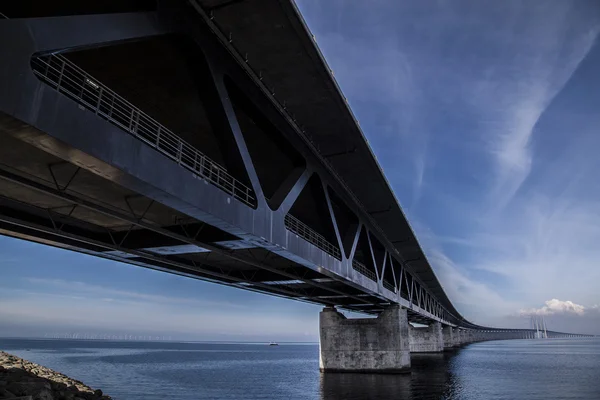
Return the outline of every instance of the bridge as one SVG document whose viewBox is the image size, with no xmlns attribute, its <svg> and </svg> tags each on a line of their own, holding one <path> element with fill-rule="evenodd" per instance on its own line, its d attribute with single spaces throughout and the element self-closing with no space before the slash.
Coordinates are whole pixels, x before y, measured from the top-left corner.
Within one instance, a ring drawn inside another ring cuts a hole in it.
<svg viewBox="0 0 600 400">
<path fill-rule="evenodd" d="M 14 237 L 193 278 L 324 306 L 320 319 L 322 371 L 406 372 L 410 368 L 410 352 L 438 351 L 479 340 L 533 338 L 535 331 L 482 327 L 467 320 L 455 308 L 440 284 L 331 72 L 294 3 L 289 0 L 124 0 L 56 1 L 31 0 L 0 5 L 0 175 L 0 233 Z M 372 314 L 377 318 L 346 319 L 337 309 Z M 548 337 L 582 336 L 548 331 Z"/>
</svg>

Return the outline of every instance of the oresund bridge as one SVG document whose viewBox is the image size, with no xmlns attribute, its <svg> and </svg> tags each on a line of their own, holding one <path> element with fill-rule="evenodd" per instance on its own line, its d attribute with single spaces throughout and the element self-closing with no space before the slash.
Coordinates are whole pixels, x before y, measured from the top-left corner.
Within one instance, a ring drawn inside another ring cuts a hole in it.
<svg viewBox="0 0 600 400">
<path fill-rule="evenodd" d="M 480 326 L 465 319 L 451 302 L 436 277 L 344 97 L 292 0 L 52 0 L 4 1 L 0 9 L 0 233 L 15 237 L 136 265 L 324 306 L 320 319 L 321 371 L 404 372 L 410 369 L 410 352 L 435 352 L 476 341 L 535 337 L 535 329 L 503 329 Z M 376 318 L 347 319 L 337 309 L 373 314 Z M 547 337 L 583 336 L 547 331 Z"/>
</svg>

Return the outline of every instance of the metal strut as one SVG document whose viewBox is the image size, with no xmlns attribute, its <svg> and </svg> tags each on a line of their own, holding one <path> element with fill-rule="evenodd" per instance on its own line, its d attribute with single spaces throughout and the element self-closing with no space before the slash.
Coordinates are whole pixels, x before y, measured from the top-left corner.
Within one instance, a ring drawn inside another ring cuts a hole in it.
<svg viewBox="0 0 600 400">
<path fill-rule="evenodd" d="M 16 174 L 0 169 L 0 178 L 10 181 L 51 196 L 77 204 L 80 206 L 105 215 L 160 234 L 185 243 L 195 245 L 213 252 L 255 267 L 264 270 L 293 279 L 299 279 L 308 284 L 337 294 L 341 294 L 366 304 L 373 304 L 364 299 L 353 296 L 336 289 L 323 285 L 308 279 L 301 279 L 297 275 L 281 271 L 280 269 L 260 264 L 260 262 L 253 261 L 236 255 L 232 252 L 210 244 L 198 241 L 176 233 L 164 228 L 152 225 L 122 213 L 77 197 L 65 192 L 50 188 L 44 185 L 31 181 Z"/>
</svg>

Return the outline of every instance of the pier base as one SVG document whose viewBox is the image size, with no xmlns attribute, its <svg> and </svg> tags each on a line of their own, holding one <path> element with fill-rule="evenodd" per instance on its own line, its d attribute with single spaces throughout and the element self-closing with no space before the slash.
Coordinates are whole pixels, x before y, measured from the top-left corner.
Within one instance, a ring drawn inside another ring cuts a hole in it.
<svg viewBox="0 0 600 400">
<path fill-rule="evenodd" d="M 395 305 L 388 308 L 376 318 L 349 319 L 331 307 L 325 307 L 320 314 L 320 372 L 382 373 L 405 373 L 410 372 L 410 360 L 407 311 L 399 306 Z"/>
<path fill-rule="evenodd" d="M 445 326 L 442 328 L 443 344 L 444 350 L 450 350 L 454 349 L 457 345 L 455 337 L 455 330 L 456 329 L 451 326 Z"/>
<path fill-rule="evenodd" d="M 409 325 L 409 335 L 410 351 L 411 353 L 424 352 L 440 352 L 444 350 L 444 341 L 443 341 L 441 324 L 438 322 L 432 322 L 428 327 L 418 328 Z"/>
<path fill-rule="evenodd" d="M 464 346 L 462 345 L 468 344 L 466 331 L 463 329 L 458 329 L 458 327 L 454 333 L 455 337 L 455 343 L 457 347 Z"/>
</svg>

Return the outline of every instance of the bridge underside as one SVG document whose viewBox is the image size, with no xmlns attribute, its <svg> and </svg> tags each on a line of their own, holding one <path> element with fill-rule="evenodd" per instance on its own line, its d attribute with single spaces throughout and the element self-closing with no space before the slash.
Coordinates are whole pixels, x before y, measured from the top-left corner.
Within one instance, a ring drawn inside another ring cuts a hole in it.
<svg viewBox="0 0 600 400">
<path fill-rule="evenodd" d="M 79 251 L 94 255 L 238 287 L 325 305 L 337 305 L 358 311 L 376 312 L 375 307 L 365 310 L 362 304 L 385 306 L 382 300 L 283 257 L 253 243 L 189 216 L 42 150 L 26 142 L 32 140 L 47 145 L 51 138 L 4 114 L 0 119 L 0 232 L 7 235 Z"/>
<path fill-rule="evenodd" d="M 0 233 L 136 265 L 307 302 L 376 315 L 393 308 L 404 310 L 408 322 L 485 330 L 463 318 L 452 305 L 430 267 L 376 161 L 292 1 L 135 1 L 45 2 L 32 0 L 0 6 L 0 12 L 9 18 L 0 23 Z"/>
<path fill-rule="evenodd" d="M 2 9 L 2 14 L 19 18 L 0 21 L 1 37 L 0 52 L 13 61 L 1 70 L 3 92 L 0 98 L 0 227 L 3 234 L 242 288 L 329 306 L 338 306 L 358 312 L 377 314 L 393 303 L 409 308 L 410 321 L 425 323 L 452 317 L 403 258 L 387 249 L 375 226 L 329 168 L 324 168 L 311 142 L 298 131 L 298 122 L 279 108 L 280 104 L 243 70 L 202 19 L 203 11 L 181 1 L 177 6 L 123 10 L 118 7 L 107 15 L 72 11 L 80 5 L 66 2 L 71 5 L 51 18 L 27 18 L 27 9 Z M 52 10 L 42 7 L 37 11 L 47 17 Z"/>
</svg>

